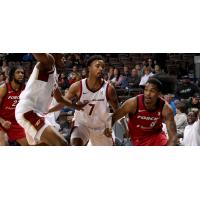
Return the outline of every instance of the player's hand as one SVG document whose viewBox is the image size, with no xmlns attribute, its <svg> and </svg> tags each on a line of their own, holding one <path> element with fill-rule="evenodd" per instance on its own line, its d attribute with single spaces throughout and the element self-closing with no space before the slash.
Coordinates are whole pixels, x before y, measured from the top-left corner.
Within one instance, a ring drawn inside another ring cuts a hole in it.
<svg viewBox="0 0 200 200">
<path fill-rule="evenodd" d="M 2 125 L 5 129 L 9 129 L 11 126 L 11 122 L 9 121 L 4 121 L 3 120 Z"/>
<path fill-rule="evenodd" d="M 78 102 L 74 105 L 74 109 L 79 110 L 85 110 L 83 108 L 90 102 L 88 101 L 83 102 L 85 103 L 79 102 Z"/>
<path fill-rule="evenodd" d="M 104 131 L 104 135 L 108 137 L 112 137 L 112 129 L 106 128 Z"/>
</svg>

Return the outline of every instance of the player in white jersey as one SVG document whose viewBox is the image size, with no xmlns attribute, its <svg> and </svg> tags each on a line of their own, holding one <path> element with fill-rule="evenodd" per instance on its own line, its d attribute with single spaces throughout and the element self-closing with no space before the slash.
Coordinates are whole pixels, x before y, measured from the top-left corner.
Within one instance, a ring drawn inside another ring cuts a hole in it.
<svg viewBox="0 0 200 200">
<path fill-rule="evenodd" d="M 101 56 L 96 55 L 90 57 L 88 61 L 87 65 L 89 69 L 89 74 L 88 78 L 82 80 L 75 83 L 71 85 L 68 92 L 65 97 L 69 99 L 77 98 L 81 104 L 88 103 L 83 109 L 85 110 L 75 111 L 74 120 L 74 128 L 72 129 L 71 140 L 71 145 L 75 146 L 79 146 L 86 145 L 89 140 L 89 144 L 99 146 L 109 146 L 113 145 L 113 141 L 112 137 L 107 137 L 105 134 L 106 131 L 110 131 L 111 125 L 109 122 L 110 117 L 110 113 L 109 104 L 115 112 L 118 107 L 118 102 L 116 93 L 114 87 L 112 86 L 102 78 L 104 67 L 105 69 L 105 64 Z M 50 110 L 51 112 L 61 108 L 59 105 Z"/>
<path fill-rule="evenodd" d="M 56 65 L 59 65 L 63 56 L 62 54 L 52 54 L 38 53 L 33 55 L 37 61 L 37 63 L 27 83 L 25 90 L 21 93 L 19 102 L 16 108 L 16 112 L 15 113 L 17 121 L 25 130 L 27 140 L 30 145 L 36 145 L 40 143 L 44 143 L 48 145 L 67 145 L 66 140 L 49 124 L 42 115 L 45 113 L 47 113 L 53 97 L 60 103 L 76 109 L 81 109 L 85 105 L 76 106 L 78 105 L 73 105 L 71 101 L 63 98 L 58 88 L 57 82 Z"/>
</svg>

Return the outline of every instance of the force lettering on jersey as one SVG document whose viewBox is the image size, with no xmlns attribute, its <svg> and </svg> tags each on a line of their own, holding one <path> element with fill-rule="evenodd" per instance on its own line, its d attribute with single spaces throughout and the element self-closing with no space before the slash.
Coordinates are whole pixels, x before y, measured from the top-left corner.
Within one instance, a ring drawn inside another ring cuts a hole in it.
<svg viewBox="0 0 200 200">
<path fill-rule="evenodd" d="M 137 118 L 139 119 L 151 121 L 155 121 L 159 119 L 160 118 L 156 117 L 142 116 L 138 115 Z"/>
<path fill-rule="evenodd" d="M 104 101 L 104 99 L 93 99 L 90 101 Z"/>
<path fill-rule="evenodd" d="M 19 96 L 9 96 L 8 99 L 15 100 L 19 100 Z"/>
</svg>

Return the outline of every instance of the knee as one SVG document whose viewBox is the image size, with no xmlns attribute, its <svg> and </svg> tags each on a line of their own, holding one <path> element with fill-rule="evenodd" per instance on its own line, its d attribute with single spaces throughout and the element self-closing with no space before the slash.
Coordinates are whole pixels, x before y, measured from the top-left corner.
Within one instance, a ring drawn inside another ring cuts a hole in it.
<svg viewBox="0 0 200 200">
<path fill-rule="evenodd" d="M 55 146 L 68 146 L 68 142 L 65 140 L 61 138 L 59 141 L 58 139 L 56 143 L 55 141 Z"/>
<path fill-rule="evenodd" d="M 83 146 L 83 140 L 80 138 L 72 138 L 71 141 L 71 145 L 74 146 Z"/>
</svg>

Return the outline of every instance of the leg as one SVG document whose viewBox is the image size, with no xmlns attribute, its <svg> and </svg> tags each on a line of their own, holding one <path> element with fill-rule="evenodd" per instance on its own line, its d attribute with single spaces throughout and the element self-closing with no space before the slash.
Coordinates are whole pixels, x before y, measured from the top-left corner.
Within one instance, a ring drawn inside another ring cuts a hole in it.
<svg viewBox="0 0 200 200">
<path fill-rule="evenodd" d="M 6 136 L 4 131 L 0 129 L 0 146 L 6 146 Z"/>
<path fill-rule="evenodd" d="M 67 146 L 68 144 L 67 142 L 62 135 L 57 132 L 53 127 L 49 126 L 45 128 L 40 137 L 40 142 L 43 143 L 44 143 L 50 146 Z"/>
<path fill-rule="evenodd" d="M 62 135 L 57 132 L 51 125 L 46 122 L 45 122 L 44 118 L 39 116 L 34 112 L 31 110 L 25 113 L 18 113 L 16 118 L 18 122 L 24 129 L 26 134 L 26 138 L 28 141 L 29 145 L 37 145 L 41 143 L 44 143 L 51 146 L 61 146 L 66 145 L 68 144 L 66 140 L 62 137 Z"/>
<path fill-rule="evenodd" d="M 91 132 L 90 136 L 90 140 L 89 145 L 96 146 L 113 146 L 114 144 L 113 138 L 112 137 L 108 137 L 103 134 L 105 133 L 99 133 Z"/>
<path fill-rule="evenodd" d="M 29 146 L 28 142 L 26 138 L 26 137 L 18 139 L 15 141 L 21 145 L 19 146 Z"/>
<path fill-rule="evenodd" d="M 72 129 L 71 138 L 70 142 L 72 146 L 83 146 L 88 142 L 89 138 L 89 133 L 87 127 L 81 125 L 77 127 L 75 127 Z"/>
</svg>

